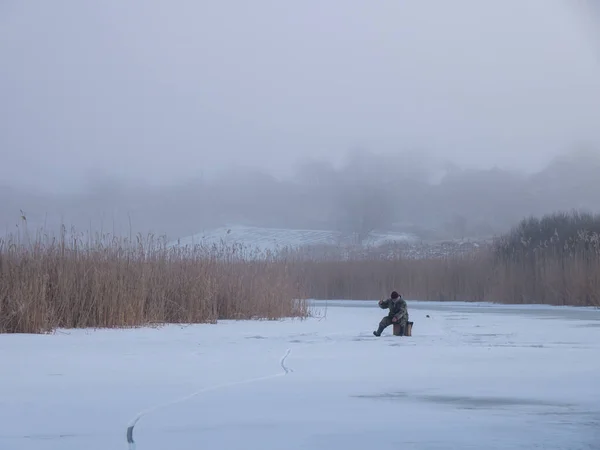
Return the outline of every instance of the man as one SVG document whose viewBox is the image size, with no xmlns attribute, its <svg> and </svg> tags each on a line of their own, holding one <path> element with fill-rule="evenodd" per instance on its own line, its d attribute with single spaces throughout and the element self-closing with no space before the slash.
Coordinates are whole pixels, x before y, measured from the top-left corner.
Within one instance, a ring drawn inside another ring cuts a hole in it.
<svg viewBox="0 0 600 450">
<path fill-rule="evenodd" d="M 389 299 L 385 300 L 380 300 L 378 304 L 381 309 L 389 308 L 389 314 L 383 318 L 379 324 L 378 330 L 372 332 L 375 336 L 379 337 L 385 328 L 392 324 L 399 323 L 401 328 L 400 333 L 401 337 L 405 334 L 408 321 L 408 316 L 407 305 L 404 299 L 394 290 L 391 294 Z"/>
</svg>

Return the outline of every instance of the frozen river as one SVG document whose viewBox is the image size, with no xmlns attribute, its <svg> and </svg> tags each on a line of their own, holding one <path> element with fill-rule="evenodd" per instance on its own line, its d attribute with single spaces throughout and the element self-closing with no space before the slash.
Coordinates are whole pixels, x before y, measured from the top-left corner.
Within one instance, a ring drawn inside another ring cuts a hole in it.
<svg viewBox="0 0 600 450">
<path fill-rule="evenodd" d="M 391 337 L 391 326 L 380 339 L 371 334 L 384 312 L 373 302 L 315 302 L 317 316 L 308 320 L 262 321 L 122 330 L 63 330 L 51 335 L 0 335 L 0 450 L 113 450 L 133 448 L 140 450 L 242 449 L 246 450 L 487 449 L 600 449 L 600 311 L 589 309 L 499 306 L 486 304 L 430 303 L 409 303 L 410 319 L 415 322 L 412 337 Z M 132 424 L 133 444 L 127 442 L 126 431 Z"/>
</svg>

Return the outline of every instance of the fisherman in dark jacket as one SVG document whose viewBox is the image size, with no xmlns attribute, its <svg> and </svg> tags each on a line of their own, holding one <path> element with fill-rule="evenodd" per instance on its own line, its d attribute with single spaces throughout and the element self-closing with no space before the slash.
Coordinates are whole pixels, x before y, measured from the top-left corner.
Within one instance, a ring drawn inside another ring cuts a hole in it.
<svg viewBox="0 0 600 450">
<path fill-rule="evenodd" d="M 409 315 L 408 314 L 406 301 L 394 290 L 391 294 L 389 299 L 385 300 L 380 300 L 378 304 L 381 309 L 389 308 L 389 314 L 383 318 L 379 324 L 378 330 L 372 332 L 375 336 L 379 337 L 385 328 L 392 324 L 399 323 L 401 327 L 400 335 L 402 336 L 405 334 L 408 322 Z"/>
</svg>

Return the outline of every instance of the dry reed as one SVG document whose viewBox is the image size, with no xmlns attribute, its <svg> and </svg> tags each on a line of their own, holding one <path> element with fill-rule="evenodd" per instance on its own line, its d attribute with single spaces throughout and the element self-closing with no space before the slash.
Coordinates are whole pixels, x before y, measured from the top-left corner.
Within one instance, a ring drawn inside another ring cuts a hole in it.
<svg viewBox="0 0 600 450">
<path fill-rule="evenodd" d="M 0 240 L 0 332 L 38 333 L 60 328 L 91 328 L 139 326 L 154 323 L 212 323 L 221 319 L 276 319 L 286 317 L 307 317 L 309 310 L 301 292 L 285 263 L 275 260 L 269 255 L 249 257 L 247 250 L 240 246 L 217 245 L 169 248 L 164 240 L 152 236 L 123 239 L 105 235 L 89 236 L 68 232 L 64 226 L 58 238 L 39 233 L 32 240 L 26 231 Z"/>
<path fill-rule="evenodd" d="M 408 258 L 392 254 L 343 255 L 337 258 L 306 258 L 299 254 L 292 265 L 301 285 L 311 298 L 330 299 L 376 299 L 388 295 L 392 289 L 400 290 L 406 298 L 439 301 L 479 301 L 516 304 L 539 304 L 585 306 L 600 306 L 600 235 L 593 233 L 580 232 L 577 238 L 565 242 L 559 247 L 550 245 L 546 242 L 533 246 L 525 240 L 508 252 L 502 241 L 493 246 L 482 246 L 477 250 L 462 254 L 438 257 Z"/>
<path fill-rule="evenodd" d="M 538 222 L 529 220 L 495 243 L 466 253 L 439 257 L 407 258 L 389 248 L 385 251 L 323 251 L 304 253 L 300 250 L 283 249 L 275 253 L 252 251 L 240 245 L 218 245 L 168 248 L 165 241 L 152 236 L 123 239 L 103 235 L 89 236 L 63 231 L 56 239 L 38 233 L 32 240 L 26 231 L 0 241 L 0 332 L 45 332 L 56 328 L 137 326 L 152 323 L 213 323 L 221 319 L 307 317 L 311 313 L 305 298 L 336 299 L 376 299 L 386 295 L 393 289 L 400 290 L 405 298 L 441 301 L 486 301 L 504 303 L 600 306 L 600 237 L 597 233 L 574 227 L 573 220 L 566 221 L 560 216 L 570 234 L 562 236 L 557 230 L 550 236 L 548 226 L 540 228 Z M 522 231 L 528 228 L 532 230 L 529 237 Z M 540 240 L 539 229 L 546 238 Z"/>
</svg>

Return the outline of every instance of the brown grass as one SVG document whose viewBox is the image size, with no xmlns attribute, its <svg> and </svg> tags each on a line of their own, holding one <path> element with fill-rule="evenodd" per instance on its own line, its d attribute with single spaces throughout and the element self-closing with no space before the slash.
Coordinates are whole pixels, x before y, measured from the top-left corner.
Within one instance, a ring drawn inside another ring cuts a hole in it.
<svg viewBox="0 0 600 450">
<path fill-rule="evenodd" d="M 219 319 L 276 319 L 286 317 L 306 317 L 309 311 L 303 296 L 286 264 L 264 255 L 260 260 L 240 246 L 217 245 L 210 247 L 198 246 L 175 249 L 168 248 L 164 240 L 138 236 L 133 240 L 102 236 L 91 237 L 66 231 L 65 227 L 57 239 L 38 234 L 32 241 L 26 232 L 0 240 L 0 332 L 39 333 L 57 328 L 112 327 L 126 327 L 157 323 L 213 323 Z"/>
<path fill-rule="evenodd" d="M 600 235 L 581 231 L 567 240 L 558 241 L 555 233 L 551 240 L 532 245 L 530 240 L 502 240 L 494 246 L 485 246 L 476 251 L 450 256 L 407 259 L 388 249 L 385 254 L 375 252 L 309 253 L 284 249 L 276 254 L 253 252 L 241 246 L 218 245 L 168 248 L 165 241 L 152 236 L 120 239 L 104 235 L 93 237 L 66 231 L 65 227 L 56 239 L 38 233 L 32 240 L 26 231 L 0 241 L 0 332 L 45 332 L 56 328 L 113 327 L 139 326 L 154 323 L 213 323 L 220 319 L 276 319 L 286 317 L 307 317 L 310 313 L 306 298 L 333 299 L 376 299 L 387 295 L 393 289 L 401 291 L 405 298 L 441 301 L 486 301 L 504 303 L 600 306 Z"/>
<path fill-rule="evenodd" d="M 388 295 L 392 288 L 401 291 L 405 298 L 438 301 L 480 301 L 515 304 L 540 304 L 586 306 L 600 306 L 600 249 L 598 235 L 592 235 L 585 246 L 581 243 L 560 249 L 543 247 L 531 248 L 524 245 L 522 249 L 509 255 L 498 256 L 492 247 L 484 247 L 468 254 L 436 258 L 410 259 L 394 256 L 369 256 L 334 258 L 327 260 L 309 260 L 298 258 L 293 266 L 300 283 L 311 298 L 328 299 L 376 299 Z"/>
</svg>

